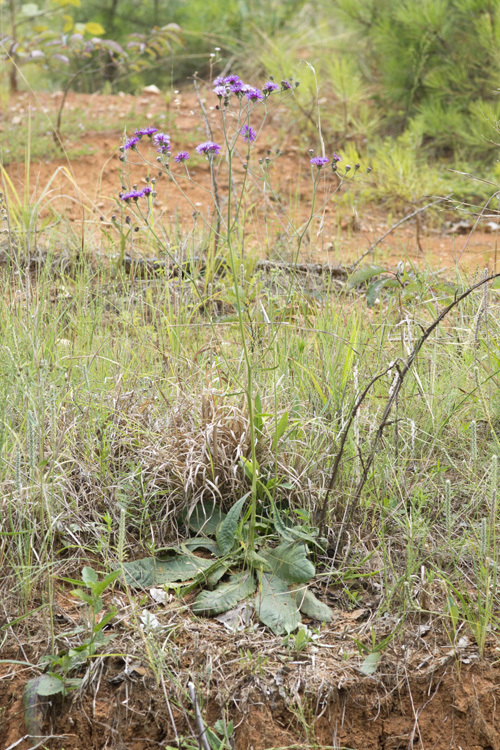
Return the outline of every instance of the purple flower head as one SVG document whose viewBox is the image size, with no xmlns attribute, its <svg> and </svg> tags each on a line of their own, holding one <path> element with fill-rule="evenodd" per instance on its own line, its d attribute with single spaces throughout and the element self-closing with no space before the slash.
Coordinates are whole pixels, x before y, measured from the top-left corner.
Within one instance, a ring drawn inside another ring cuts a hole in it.
<svg viewBox="0 0 500 750">
<path fill-rule="evenodd" d="M 216 143 L 209 141 L 196 145 L 196 151 L 200 154 L 204 154 L 208 155 L 215 154 L 215 155 L 219 154 L 221 150 L 221 146 Z"/>
<path fill-rule="evenodd" d="M 142 195 L 141 196 L 141 197 L 145 197 L 151 194 L 152 193 L 152 189 L 150 186 L 146 186 L 140 191 Z"/>
<path fill-rule="evenodd" d="M 214 93 L 220 98 L 227 98 L 229 94 L 229 88 L 224 85 L 218 85 L 213 89 L 213 93 Z"/>
<path fill-rule="evenodd" d="M 126 142 L 123 147 L 124 150 L 128 150 L 135 147 L 135 146 L 140 140 L 139 136 L 134 136 L 129 139 Z"/>
<path fill-rule="evenodd" d="M 124 201 L 128 202 L 131 200 L 137 200 L 144 195 L 142 191 L 133 190 L 128 192 L 122 193 L 119 194 L 120 199 Z"/>
<path fill-rule="evenodd" d="M 142 136 L 150 136 L 157 132 L 157 128 L 151 127 L 144 127 L 146 128 L 141 128 L 135 131 L 135 136 L 141 137 Z"/>
<path fill-rule="evenodd" d="M 235 74 L 230 74 L 230 75 L 224 78 L 224 83 L 228 84 L 229 85 L 235 85 L 242 82 L 239 76 Z"/>
<path fill-rule="evenodd" d="M 282 90 L 288 90 L 292 89 L 292 86 L 290 82 L 286 80 L 282 80 L 281 83 Z"/>
<path fill-rule="evenodd" d="M 248 125 L 244 125 L 241 130 L 240 133 L 245 141 L 250 143 L 255 141 L 257 136 L 256 131 L 252 127 Z"/>
<path fill-rule="evenodd" d="M 245 93 L 244 92 L 249 87 L 240 80 L 238 80 L 233 83 L 229 84 L 230 91 L 235 94 Z"/>
<path fill-rule="evenodd" d="M 225 78 L 224 76 L 219 76 L 215 78 L 213 82 L 215 88 L 216 87 L 224 84 L 226 79 Z"/>
<path fill-rule="evenodd" d="M 340 156 L 335 153 L 332 156 L 332 162 L 339 162 L 343 159 Z"/>
<path fill-rule="evenodd" d="M 182 163 L 188 160 L 190 157 L 189 153 L 186 151 L 181 151 L 175 156 L 174 161 L 178 163 Z"/>
<path fill-rule="evenodd" d="M 263 95 L 261 91 L 257 88 L 249 87 L 247 91 L 245 92 L 246 98 L 253 102 L 256 102 L 263 99 Z"/>
<path fill-rule="evenodd" d="M 158 147 L 156 152 L 163 154 L 170 150 L 170 136 L 164 133 L 158 132 L 153 136 L 153 141 Z"/>
<path fill-rule="evenodd" d="M 262 90 L 265 95 L 268 95 L 275 91 L 279 90 L 279 86 L 274 82 L 272 81 L 268 81 L 263 85 Z"/>
<path fill-rule="evenodd" d="M 310 159 L 310 161 L 311 165 L 315 166 L 319 169 L 320 169 L 324 166 L 329 163 L 329 159 L 325 157 L 318 156 Z"/>
</svg>

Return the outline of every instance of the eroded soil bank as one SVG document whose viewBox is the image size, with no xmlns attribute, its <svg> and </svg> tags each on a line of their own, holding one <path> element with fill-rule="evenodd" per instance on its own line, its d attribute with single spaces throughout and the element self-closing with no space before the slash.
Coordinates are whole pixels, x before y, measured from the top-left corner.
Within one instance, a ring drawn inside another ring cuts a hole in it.
<svg viewBox="0 0 500 750">
<path fill-rule="evenodd" d="M 210 727 L 223 716 L 237 726 L 231 741 L 235 750 L 267 750 L 271 748 L 316 747 L 359 750 L 396 750 L 404 748 L 443 750 L 496 750 L 500 745 L 500 721 L 497 704 L 500 681 L 500 667 L 493 661 L 450 653 L 443 657 L 430 659 L 419 665 L 403 660 L 397 668 L 383 661 L 377 675 L 365 676 L 355 669 L 342 666 L 338 660 L 331 671 L 300 656 L 276 669 L 266 669 L 266 663 L 255 654 L 250 659 L 242 653 L 239 670 L 233 665 L 226 681 L 218 668 L 209 679 L 205 668 L 203 677 L 195 678 L 204 720 Z M 81 694 L 66 698 L 40 699 L 36 714 L 44 735 L 50 737 L 41 745 L 52 750 L 103 750 L 107 748 L 126 748 L 132 750 L 150 750 L 169 747 L 196 748 L 196 723 L 183 680 L 190 679 L 186 673 L 171 677 L 168 671 L 156 673 L 137 662 L 127 666 L 122 658 L 114 656 L 102 660 L 87 687 Z M 42 737 L 29 740 L 23 693 L 29 671 L 14 665 L 3 664 L 0 675 L 0 745 L 3 750 L 27 750 L 42 741 Z"/>
</svg>

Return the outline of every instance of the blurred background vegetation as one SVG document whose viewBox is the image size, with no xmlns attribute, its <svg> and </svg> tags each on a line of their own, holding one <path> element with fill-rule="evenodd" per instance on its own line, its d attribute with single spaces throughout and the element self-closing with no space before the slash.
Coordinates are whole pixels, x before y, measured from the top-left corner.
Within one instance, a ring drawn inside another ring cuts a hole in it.
<svg viewBox="0 0 500 750">
<path fill-rule="evenodd" d="M 500 111 L 500 0 L 223 0 L 38 0 L 26 3 L 21 0 L 0 1 L 0 43 L 8 79 L 9 63 L 22 64 L 23 80 L 13 81 L 11 64 L 11 90 L 16 86 L 49 89 L 68 87 L 81 91 L 134 92 L 153 82 L 165 91 L 185 85 L 195 70 L 207 78 L 234 70 L 255 82 L 272 72 L 276 77 L 293 75 L 301 81 L 293 105 L 293 124 L 297 137 L 307 139 L 317 127 L 317 103 L 321 105 L 323 130 L 328 147 L 341 148 L 352 161 L 368 160 L 377 168 L 381 183 L 390 183 L 389 199 L 400 193 L 403 205 L 416 203 L 424 196 L 453 189 L 457 174 L 436 167 L 445 165 L 460 172 L 469 171 L 496 182 L 500 176 L 497 159 Z M 481 184 L 469 181 L 466 191 L 471 197 L 486 190 Z"/>
</svg>

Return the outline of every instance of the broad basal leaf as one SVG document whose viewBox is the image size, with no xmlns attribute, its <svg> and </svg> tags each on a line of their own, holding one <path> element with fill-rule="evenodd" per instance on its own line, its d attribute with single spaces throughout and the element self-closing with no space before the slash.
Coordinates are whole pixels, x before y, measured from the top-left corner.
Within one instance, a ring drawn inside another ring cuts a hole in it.
<svg viewBox="0 0 500 750">
<path fill-rule="evenodd" d="M 36 691 L 38 696 L 48 696 L 64 692 L 64 682 L 62 678 L 56 675 L 50 674 L 43 674 L 38 680 Z"/>
<path fill-rule="evenodd" d="M 301 612 L 305 615 L 320 622 L 331 622 L 333 618 L 333 613 L 329 606 L 320 601 L 311 591 L 305 588 L 295 589 L 294 593 L 295 600 Z"/>
<path fill-rule="evenodd" d="M 218 546 L 215 541 L 203 536 L 199 536 L 188 539 L 180 545 L 180 548 L 188 551 L 193 552 L 198 549 L 204 549 L 214 554 L 218 552 Z"/>
<path fill-rule="evenodd" d="M 231 507 L 227 514 L 226 518 L 222 521 L 217 530 L 216 536 L 221 555 L 227 555 L 234 546 L 237 528 L 242 508 L 249 495 L 247 493 Z"/>
<path fill-rule="evenodd" d="M 375 276 L 386 271 L 385 268 L 378 265 L 367 265 L 361 267 L 350 276 L 347 285 L 347 289 L 352 289 Z"/>
<path fill-rule="evenodd" d="M 288 583 L 307 583 L 315 574 L 315 569 L 313 564 L 307 557 L 307 549 L 305 545 L 297 541 L 289 542 L 282 542 L 278 547 L 261 554 L 268 562 L 274 574 L 279 578 Z"/>
<path fill-rule="evenodd" d="M 152 586 L 158 586 L 168 583 L 185 581 L 195 577 L 199 573 L 212 565 L 213 561 L 193 555 L 180 555 L 164 560 L 156 558 L 145 558 L 131 562 L 124 563 L 125 579 L 126 583 L 135 588 L 144 588 Z"/>
<path fill-rule="evenodd" d="M 198 502 L 186 522 L 190 529 L 196 533 L 203 533 L 209 536 L 214 535 L 218 526 L 224 519 L 226 515 L 217 504 L 212 501 L 206 502 Z"/>
<path fill-rule="evenodd" d="M 274 575 L 267 573 L 263 573 L 261 579 L 261 587 L 256 599 L 256 608 L 260 621 L 272 630 L 276 635 L 289 634 L 297 628 L 301 620 L 300 614 L 294 598 L 290 592 L 286 583 Z"/>
<path fill-rule="evenodd" d="M 193 604 L 193 610 L 196 614 L 215 615 L 225 612 L 233 608 L 237 603 L 253 594 L 255 590 L 255 583 L 253 573 L 249 571 L 235 574 L 226 582 L 221 584 L 213 591 L 203 591 L 198 595 Z"/>
<path fill-rule="evenodd" d="M 360 668 L 361 672 L 366 675 L 370 675 L 374 673 L 377 669 L 382 655 L 380 651 L 376 651 L 369 654 L 368 655 L 363 662 Z"/>
<path fill-rule="evenodd" d="M 209 589 L 214 589 L 219 581 L 224 576 L 228 569 L 227 565 L 226 565 L 221 561 L 211 572 L 207 574 L 206 579 L 206 584 Z"/>
</svg>

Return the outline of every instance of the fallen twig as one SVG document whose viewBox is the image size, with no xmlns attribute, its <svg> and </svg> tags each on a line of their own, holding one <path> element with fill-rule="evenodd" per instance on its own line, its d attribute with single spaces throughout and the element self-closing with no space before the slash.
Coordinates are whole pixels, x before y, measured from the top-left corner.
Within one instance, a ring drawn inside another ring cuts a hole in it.
<svg viewBox="0 0 500 750">
<path fill-rule="evenodd" d="M 444 197 L 441 197 L 417 209 L 397 222 L 392 226 L 367 249 L 352 265 L 352 270 L 354 270 L 364 257 L 371 253 L 388 235 L 401 225 L 410 219 L 418 215 L 432 206 L 449 199 L 452 195 L 451 193 Z"/>
</svg>

